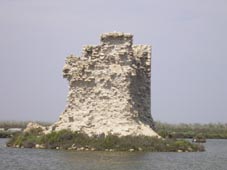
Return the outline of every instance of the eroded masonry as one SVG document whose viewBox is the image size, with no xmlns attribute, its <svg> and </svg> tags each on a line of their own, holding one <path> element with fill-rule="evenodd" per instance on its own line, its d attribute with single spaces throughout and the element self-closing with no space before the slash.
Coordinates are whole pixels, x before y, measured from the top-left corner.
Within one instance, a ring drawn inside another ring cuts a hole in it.
<svg viewBox="0 0 227 170">
<path fill-rule="evenodd" d="M 101 44 L 94 46 L 89 45 L 84 47 L 81 57 L 71 55 L 66 59 L 66 63 L 63 69 L 63 75 L 69 82 L 69 90 L 67 102 L 67 105 L 64 112 L 60 116 L 59 121 L 52 125 L 52 130 L 70 129 L 74 131 L 79 131 L 90 135 L 109 134 L 113 134 L 121 136 L 130 135 L 137 135 L 158 136 L 152 129 L 153 127 L 153 120 L 151 116 L 151 96 L 150 92 L 151 60 L 151 47 L 148 45 L 133 45 L 133 35 L 125 33 L 114 33 L 105 33 L 101 35 Z"/>
</svg>

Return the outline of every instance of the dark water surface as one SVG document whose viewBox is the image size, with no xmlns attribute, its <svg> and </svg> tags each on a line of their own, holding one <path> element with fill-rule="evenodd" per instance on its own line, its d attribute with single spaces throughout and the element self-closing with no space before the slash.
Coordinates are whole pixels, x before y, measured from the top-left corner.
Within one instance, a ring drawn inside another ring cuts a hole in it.
<svg viewBox="0 0 227 170">
<path fill-rule="evenodd" d="M 227 170 L 227 140 L 208 140 L 206 144 L 205 143 L 206 150 L 205 152 L 187 153 L 162 153 L 140 152 L 88 152 L 62 151 L 52 150 L 30 149 L 23 149 L 9 148 L 5 147 L 5 143 L 8 139 L 0 139 L 0 170 Z"/>
</svg>

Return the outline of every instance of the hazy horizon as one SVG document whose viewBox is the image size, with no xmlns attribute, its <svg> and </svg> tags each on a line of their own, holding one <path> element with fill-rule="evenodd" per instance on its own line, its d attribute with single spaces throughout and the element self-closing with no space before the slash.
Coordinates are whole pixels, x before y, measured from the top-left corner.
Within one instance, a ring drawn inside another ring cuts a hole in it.
<svg viewBox="0 0 227 170">
<path fill-rule="evenodd" d="M 161 1 L 145 0 L 132 2 L 128 0 L 122 1 L 118 0 L 110 1 L 99 0 L 95 1 L 79 0 L 75 1 L 71 0 L 60 1 L 60 0 L 39 1 L 31 0 L 1 0 L 0 5 L 0 64 L 0 85 L 0 121 L 10 120 L 19 121 L 31 120 L 52 122 L 56 121 L 65 108 L 68 88 L 67 81 L 62 78 L 62 69 L 66 57 L 71 54 L 80 55 L 83 46 L 89 44 L 99 44 L 100 33 L 116 31 L 134 34 L 134 44 L 147 44 L 152 45 L 152 115 L 155 121 L 171 123 L 208 123 L 227 122 L 227 73 L 226 41 L 227 37 L 227 1 L 221 0 L 215 1 L 211 0 L 191 1 L 174 0 L 170 1 L 166 0 Z"/>
</svg>

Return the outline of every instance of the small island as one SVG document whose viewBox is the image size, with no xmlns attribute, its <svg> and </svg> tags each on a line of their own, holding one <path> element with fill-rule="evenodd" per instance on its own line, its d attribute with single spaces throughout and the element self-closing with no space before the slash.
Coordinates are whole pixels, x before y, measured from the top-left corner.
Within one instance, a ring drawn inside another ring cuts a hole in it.
<svg viewBox="0 0 227 170">
<path fill-rule="evenodd" d="M 85 151 L 145 151 L 168 152 L 181 152 L 204 151 L 204 147 L 201 145 L 193 144 L 188 141 L 171 138 L 163 138 L 155 132 L 155 125 L 151 113 L 151 46 L 147 45 L 133 45 L 133 35 L 127 33 L 115 32 L 111 33 L 105 33 L 100 36 L 101 44 L 97 45 L 88 45 L 83 48 L 82 56 L 78 57 L 73 55 L 68 56 L 63 70 L 63 77 L 69 81 L 69 89 L 66 109 L 60 116 L 58 121 L 51 125 L 46 127 L 33 123 L 28 124 L 23 133 L 15 134 L 8 143 L 7 146 L 25 148 L 34 148 L 61 149 Z"/>
<path fill-rule="evenodd" d="M 85 151 L 127 151 L 132 152 L 136 151 L 163 152 L 189 152 L 204 151 L 204 146 L 197 144 L 192 144 L 191 142 L 181 139 L 182 140 L 172 139 L 166 139 L 154 137 L 144 136 L 124 136 L 120 137 L 115 135 L 106 135 L 102 134 L 98 136 L 92 136 L 90 137 L 86 134 L 84 134 L 67 130 L 63 130 L 56 132 L 52 132 L 48 134 L 43 134 L 40 129 L 33 129 L 32 131 L 23 133 L 17 134 L 12 137 L 7 144 L 8 147 L 25 148 L 50 149 L 64 150 Z"/>
</svg>

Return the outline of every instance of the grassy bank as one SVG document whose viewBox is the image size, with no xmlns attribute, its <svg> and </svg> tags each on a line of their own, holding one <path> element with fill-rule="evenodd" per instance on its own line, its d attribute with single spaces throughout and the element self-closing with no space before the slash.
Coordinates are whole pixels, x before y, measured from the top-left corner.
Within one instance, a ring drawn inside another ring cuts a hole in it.
<svg viewBox="0 0 227 170">
<path fill-rule="evenodd" d="M 216 123 L 202 124 L 194 123 L 196 124 L 171 124 L 159 122 L 156 122 L 156 130 L 160 136 L 161 135 L 162 137 L 166 137 L 170 136 L 176 138 L 192 138 L 198 135 L 201 135 L 209 139 L 227 139 L 227 124 Z"/>
<path fill-rule="evenodd" d="M 151 137 L 143 136 L 131 136 L 119 137 L 112 135 L 105 136 L 103 135 L 92 137 L 90 137 L 84 134 L 73 132 L 67 130 L 63 130 L 58 132 L 53 132 L 46 135 L 38 133 L 40 132 L 24 133 L 18 134 L 11 138 L 7 145 L 11 147 L 37 148 L 57 149 L 78 150 L 86 150 L 109 151 L 141 151 L 164 152 L 182 152 L 203 151 L 204 147 L 200 145 L 193 144 L 187 141 L 181 140 L 167 139 L 165 140 Z"/>
</svg>

